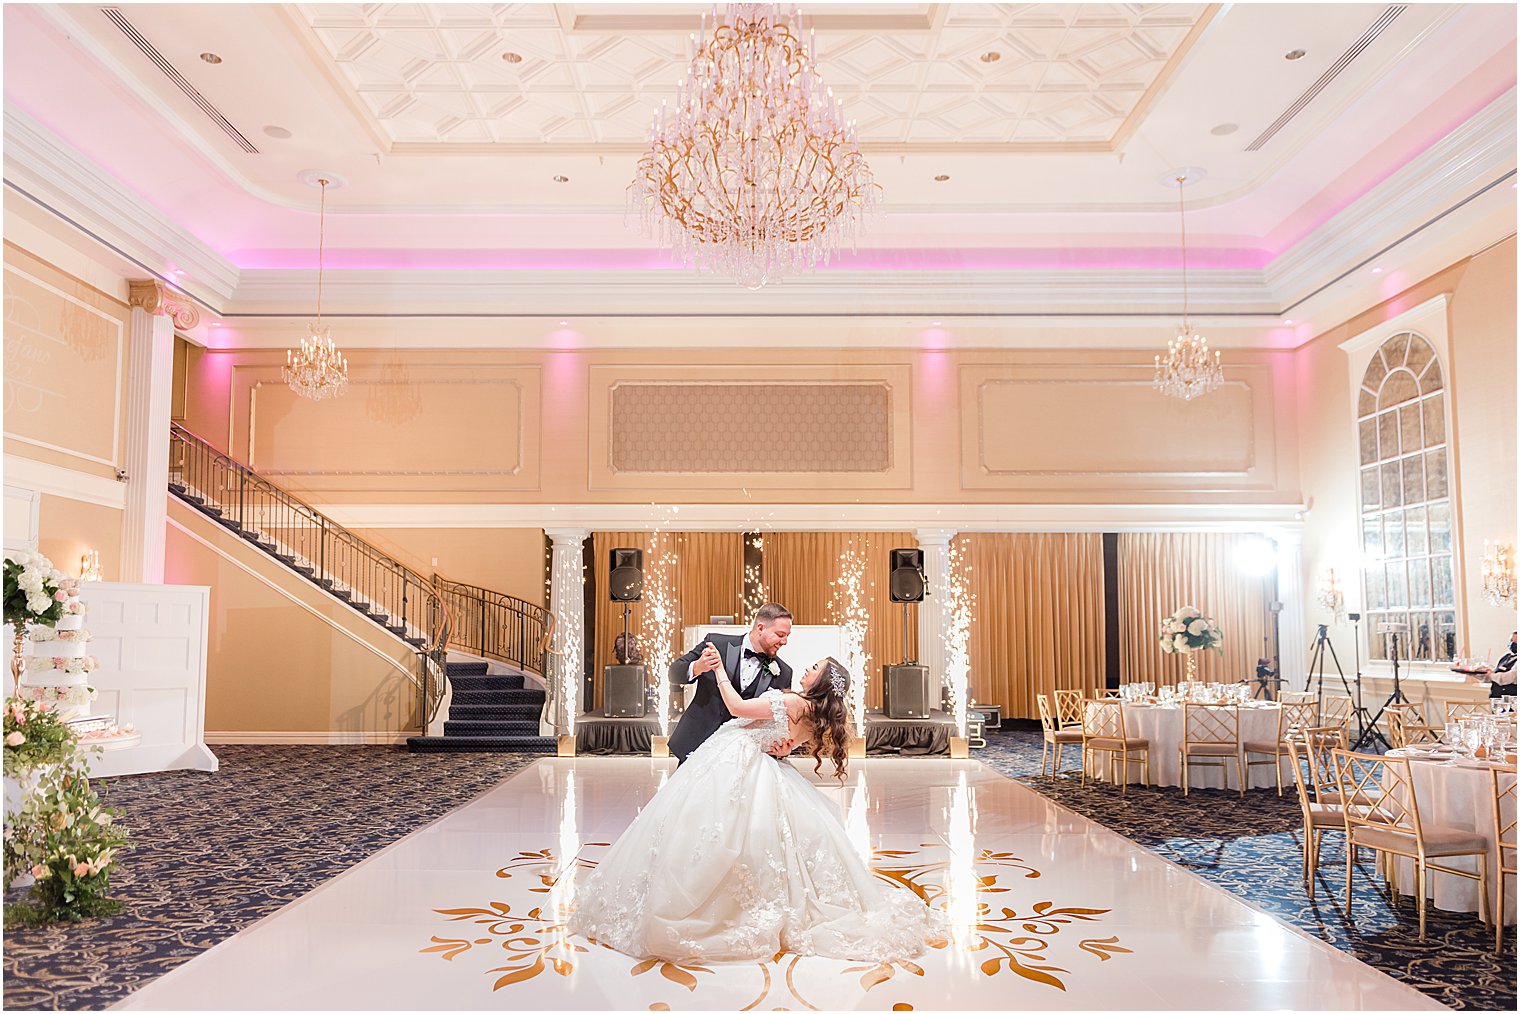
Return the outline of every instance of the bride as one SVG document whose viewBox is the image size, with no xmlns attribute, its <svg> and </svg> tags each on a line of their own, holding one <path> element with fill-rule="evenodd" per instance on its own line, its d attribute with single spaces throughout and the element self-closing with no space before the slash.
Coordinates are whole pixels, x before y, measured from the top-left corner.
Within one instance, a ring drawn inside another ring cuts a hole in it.
<svg viewBox="0 0 1520 1014">
<path fill-rule="evenodd" d="M 733 718 L 691 754 L 621 836 L 577 894 L 578 904 L 569 929 L 634 957 L 683 962 L 766 960 L 781 951 L 855 960 L 892 961 L 911 957 L 942 936 L 943 916 L 907 890 L 887 886 L 873 876 L 851 845 L 834 805 L 785 759 L 777 760 L 763 751 L 790 738 L 809 744 L 816 775 L 826 758 L 834 764 L 834 777 L 843 781 L 849 739 L 845 723 L 849 673 L 836 659 L 826 657 L 802 674 L 800 694 L 771 690 L 754 700 L 742 699 L 720 667 L 712 676 Z"/>
</svg>

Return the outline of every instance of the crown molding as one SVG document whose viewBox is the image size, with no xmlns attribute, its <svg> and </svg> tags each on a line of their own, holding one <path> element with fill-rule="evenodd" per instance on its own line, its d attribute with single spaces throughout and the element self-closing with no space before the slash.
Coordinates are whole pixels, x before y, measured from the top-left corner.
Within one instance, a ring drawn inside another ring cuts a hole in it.
<svg viewBox="0 0 1520 1014">
<path fill-rule="evenodd" d="M 1343 271 L 1363 264 L 1407 234 L 1516 169 L 1516 89 L 1511 89 L 1353 202 L 1274 260 L 1265 268 L 1265 281 L 1281 306 L 1287 309 Z"/>
<path fill-rule="evenodd" d="M 239 285 L 240 269 L 147 202 L 98 165 L 13 104 L 4 103 L 4 180 L 14 191 L 161 278 L 169 265 L 177 266 L 218 300 L 231 297 Z M 163 279 L 178 287 L 179 279 Z"/>
<path fill-rule="evenodd" d="M 988 504 L 763 504 L 749 503 L 661 505 L 653 504 L 324 504 L 323 511 L 339 524 L 352 528 L 540 528 L 550 531 L 568 530 L 763 531 L 916 531 L 927 527 L 955 532 L 1039 531 L 1092 532 L 1167 530 L 1287 532 L 1301 529 L 1302 504 Z"/>
</svg>

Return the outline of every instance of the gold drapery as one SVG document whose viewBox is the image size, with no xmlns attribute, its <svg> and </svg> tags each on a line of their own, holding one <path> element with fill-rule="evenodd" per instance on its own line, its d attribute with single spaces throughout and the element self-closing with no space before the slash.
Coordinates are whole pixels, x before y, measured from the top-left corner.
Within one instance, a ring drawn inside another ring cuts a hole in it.
<svg viewBox="0 0 1520 1014">
<path fill-rule="evenodd" d="M 870 658 L 866 698 L 867 709 L 881 707 L 881 666 L 902 662 L 904 614 L 903 605 L 889 601 L 890 549 L 918 547 L 913 533 L 849 532 L 768 532 L 763 535 L 764 585 L 768 599 L 783 605 L 792 613 L 795 625 L 829 625 L 841 623 L 844 616 L 830 607 L 831 597 L 838 598 L 834 583 L 840 576 L 842 561 L 852 545 L 865 559 L 863 595 L 870 620 L 864 649 Z M 909 658 L 917 658 L 917 605 L 909 605 L 907 613 Z"/>
<path fill-rule="evenodd" d="M 669 648 L 678 655 L 683 651 L 684 626 L 707 624 L 711 615 L 733 615 L 742 623 L 743 557 L 742 533 L 732 532 L 678 532 L 659 534 L 662 552 L 673 554 L 675 591 L 681 619 Z M 597 532 L 593 534 L 596 606 L 593 679 L 595 688 L 593 710 L 601 710 L 603 667 L 614 663 L 615 640 L 623 628 L 623 604 L 611 601 L 608 592 L 611 548 L 636 548 L 644 551 L 645 591 L 649 591 L 651 574 L 655 564 L 651 548 L 656 534 L 648 532 Z M 647 658 L 649 646 L 643 625 L 645 601 L 630 603 L 629 632 L 635 635 Z M 651 682 L 664 674 L 649 673 Z"/>
<path fill-rule="evenodd" d="M 1051 695 L 1054 689 L 1077 689 L 1094 696 L 1104 684 L 1106 657 L 1104 627 L 1104 573 L 1101 535 L 1084 533 L 969 533 L 957 537 L 976 600 L 970 648 L 972 698 L 979 703 L 1000 704 L 1007 718 L 1037 718 L 1037 694 Z"/>
<path fill-rule="evenodd" d="M 1190 604 L 1213 619 L 1223 634 L 1222 651 L 1198 651 L 1199 680 L 1229 682 L 1254 676 L 1256 659 L 1271 653 L 1262 640 L 1267 628 L 1267 579 L 1243 574 L 1236 563 L 1236 553 L 1244 543 L 1261 538 L 1247 533 L 1121 533 L 1118 537 L 1119 614 L 1121 680 L 1148 680 L 1168 686 L 1185 677 L 1185 656 L 1161 652 L 1158 637 L 1162 618 Z"/>
</svg>

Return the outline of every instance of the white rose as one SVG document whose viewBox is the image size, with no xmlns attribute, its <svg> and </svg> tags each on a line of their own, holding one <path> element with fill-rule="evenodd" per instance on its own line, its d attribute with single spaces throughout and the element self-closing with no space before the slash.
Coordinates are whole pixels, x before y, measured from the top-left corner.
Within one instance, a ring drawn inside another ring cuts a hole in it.
<svg viewBox="0 0 1520 1014">
<path fill-rule="evenodd" d="M 27 605 L 30 612 L 37 613 L 41 613 L 47 610 L 51 601 L 47 596 L 29 596 L 27 598 Z"/>
<path fill-rule="evenodd" d="M 1186 636 L 1182 634 L 1178 634 L 1173 641 L 1176 651 L 1185 651 L 1188 647 L 1188 641 Z"/>
<path fill-rule="evenodd" d="M 1169 639 L 1163 639 L 1160 644 L 1161 650 L 1165 653 L 1173 653 L 1174 649 L 1172 643 Z"/>
<path fill-rule="evenodd" d="M 1187 625 L 1187 632 L 1194 636 L 1198 636 L 1203 635 L 1209 626 L 1201 619 L 1196 619 Z"/>
</svg>

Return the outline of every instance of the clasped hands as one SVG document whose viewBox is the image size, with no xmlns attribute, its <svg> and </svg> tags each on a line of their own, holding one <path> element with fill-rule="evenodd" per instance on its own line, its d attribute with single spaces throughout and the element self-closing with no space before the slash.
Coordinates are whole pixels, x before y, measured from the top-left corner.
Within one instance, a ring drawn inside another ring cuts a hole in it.
<svg viewBox="0 0 1520 1014">
<path fill-rule="evenodd" d="M 713 673 L 715 681 L 727 679 L 727 675 L 724 670 L 721 657 L 716 648 L 708 641 L 702 653 L 693 664 L 692 669 L 693 677 L 709 672 Z M 796 745 L 794 737 L 789 736 L 769 747 L 765 752 L 778 759 L 783 758 L 790 754 Z M 720 687 L 720 697 L 722 692 Z"/>
</svg>

